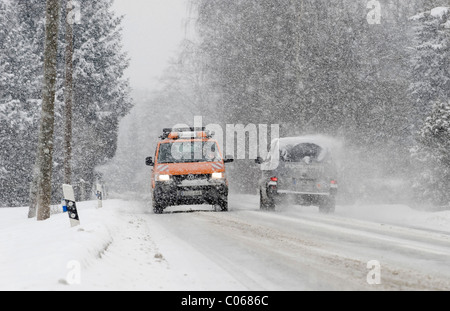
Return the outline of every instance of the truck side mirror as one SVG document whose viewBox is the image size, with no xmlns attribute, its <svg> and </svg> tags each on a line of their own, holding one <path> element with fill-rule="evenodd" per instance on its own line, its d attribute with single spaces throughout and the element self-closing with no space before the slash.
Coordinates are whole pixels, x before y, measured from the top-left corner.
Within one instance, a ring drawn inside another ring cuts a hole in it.
<svg viewBox="0 0 450 311">
<path fill-rule="evenodd" d="M 224 159 L 224 163 L 230 163 L 234 162 L 234 160 L 233 156 L 229 156 L 231 155 L 225 157 L 227 158 Z"/>
<path fill-rule="evenodd" d="M 257 164 L 261 164 L 265 161 L 260 157 L 259 156 L 255 159 L 255 163 Z"/>
<path fill-rule="evenodd" d="M 154 166 L 153 158 L 151 157 L 147 157 L 145 161 L 146 165 L 149 166 Z"/>
</svg>

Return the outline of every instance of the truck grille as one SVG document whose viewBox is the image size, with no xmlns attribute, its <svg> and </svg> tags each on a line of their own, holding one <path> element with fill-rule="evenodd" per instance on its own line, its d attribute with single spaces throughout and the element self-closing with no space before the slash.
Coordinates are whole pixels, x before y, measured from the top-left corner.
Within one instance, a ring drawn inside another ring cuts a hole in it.
<svg viewBox="0 0 450 311">
<path fill-rule="evenodd" d="M 173 176 L 173 179 L 176 183 L 180 183 L 184 181 L 185 180 L 209 180 L 209 174 L 191 174 L 187 175 L 177 175 Z"/>
</svg>

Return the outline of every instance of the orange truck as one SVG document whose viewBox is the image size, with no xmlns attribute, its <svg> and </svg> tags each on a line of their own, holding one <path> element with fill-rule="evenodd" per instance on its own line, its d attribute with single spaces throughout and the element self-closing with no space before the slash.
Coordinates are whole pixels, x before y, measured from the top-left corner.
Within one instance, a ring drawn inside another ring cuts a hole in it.
<svg viewBox="0 0 450 311">
<path fill-rule="evenodd" d="M 204 128 L 194 128 L 170 128 L 164 129 L 156 148 L 155 157 L 146 157 L 146 165 L 153 167 L 151 179 L 152 206 L 155 213 L 160 215 L 168 206 L 209 204 L 215 206 L 216 210 L 228 211 L 228 180 L 226 174 L 225 164 L 233 161 L 232 157 L 225 159 L 222 155 L 218 142 L 213 137 L 214 133 L 208 131 Z"/>
</svg>

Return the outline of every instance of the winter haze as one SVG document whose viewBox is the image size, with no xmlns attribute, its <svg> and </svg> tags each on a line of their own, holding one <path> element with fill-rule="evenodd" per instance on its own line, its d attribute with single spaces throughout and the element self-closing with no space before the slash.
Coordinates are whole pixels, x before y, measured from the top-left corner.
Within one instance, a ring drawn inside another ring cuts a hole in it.
<svg viewBox="0 0 450 311">
<path fill-rule="evenodd" d="M 113 8 L 117 11 L 117 14 L 125 15 L 123 23 L 123 37 L 124 49 L 128 52 L 131 59 L 130 67 L 125 74 L 130 77 L 132 89 L 140 90 L 153 89 L 158 82 L 158 79 L 166 67 L 170 59 L 175 57 L 181 41 L 184 38 L 185 30 L 184 26 L 187 21 L 187 10 L 188 8 L 186 0 L 154 0 L 150 1 L 142 0 L 115 0 Z"/>
</svg>

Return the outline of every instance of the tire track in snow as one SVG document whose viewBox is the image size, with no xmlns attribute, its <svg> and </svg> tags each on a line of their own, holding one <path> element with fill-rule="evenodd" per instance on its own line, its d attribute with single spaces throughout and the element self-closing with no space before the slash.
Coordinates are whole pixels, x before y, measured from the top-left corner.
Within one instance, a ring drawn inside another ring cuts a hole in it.
<svg viewBox="0 0 450 311">
<path fill-rule="evenodd" d="M 217 225 L 217 230 L 221 230 L 241 241 L 248 240 L 248 247 L 261 247 L 267 250 L 292 259 L 295 254 L 302 256 L 297 262 L 301 264 L 308 263 L 314 263 L 313 267 L 320 276 L 329 273 L 328 277 L 339 279 L 336 288 L 340 288 L 367 289 L 415 289 L 448 290 L 450 286 L 448 277 L 443 274 L 443 269 L 447 266 L 450 250 L 446 243 L 448 237 L 433 233 L 428 233 L 421 235 L 422 231 L 414 229 L 390 226 L 386 229 L 382 225 L 368 222 L 357 221 L 348 228 L 353 219 L 336 219 L 323 217 L 302 219 L 280 214 L 255 211 L 240 211 L 234 213 L 226 214 L 199 214 L 202 218 L 207 218 Z M 369 260 L 376 259 L 378 254 L 383 270 L 383 284 L 375 287 L 364 281 L 368 271 L 366 265 Z M 440 269 L 426 268 L 422 264 L 428 261 L 431 266 L 440 263 Z M 381 256 L 377 250 L 389 249 Z M 408 257 L 413 253 L 416 257 Z M 330 288 L 335 287 L 329 283 Z"/>
</svg>

